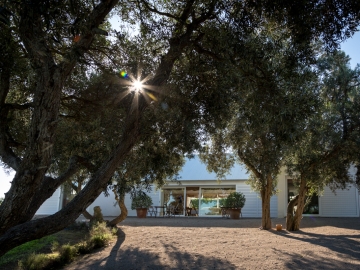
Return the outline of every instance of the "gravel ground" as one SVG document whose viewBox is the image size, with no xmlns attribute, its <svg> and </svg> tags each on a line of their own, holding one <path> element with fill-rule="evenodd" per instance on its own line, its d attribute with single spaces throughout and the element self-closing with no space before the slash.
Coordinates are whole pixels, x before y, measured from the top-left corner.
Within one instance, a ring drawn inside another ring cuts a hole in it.
<svg viewBox="0 0 360 270">
<path fill-rule="evenodd" d="M 74 269 L 172 269 L 360 269 L 360 218 L 330 218 L 304 217 L 301 224 L 301 230 L 297 232 L 276 231 L 275 224 L 281 224 L 285 227 L 285 219 L 272 219 L 273 229 L 267 231 L 259 229 L 261 223 L 261 219 L 245 219 L 236 220 L 217 218 L 179 217 L 173 218 L 148 218 L 144 219 L 128 218 L 118 225 L 120 232 L 118 239 L 105 248 L 80 258 L 63 269 L 69 270 Z"/>
</svg>

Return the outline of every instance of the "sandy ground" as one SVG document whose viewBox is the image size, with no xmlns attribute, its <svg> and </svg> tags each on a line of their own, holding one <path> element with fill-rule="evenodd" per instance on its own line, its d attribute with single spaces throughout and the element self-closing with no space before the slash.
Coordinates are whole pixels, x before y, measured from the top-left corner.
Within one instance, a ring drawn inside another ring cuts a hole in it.
<svg viewBox="0 0 360 270">
<path fill-rule="evenodd" d="M 120 232 L 118 239 L 105 248 L 94 253 L 83 257 L 64 268 L 68 270 L 73 269 L 179 269 L 360 269 L 360 218 L 328 218 L 304 217 L 302 221 L 302 230 L 297 232 L 276 231 L 275 224 L 285 224 L 285 219 L 272 219 L 273 229 L 268 231 L 260 230 L 260 219 L 245 219 L 235 220 L 219 218 L 176 217 L 174 218 L 148 218 L 144 219 L 130 218 L 119 224 Z"/>
</svg>

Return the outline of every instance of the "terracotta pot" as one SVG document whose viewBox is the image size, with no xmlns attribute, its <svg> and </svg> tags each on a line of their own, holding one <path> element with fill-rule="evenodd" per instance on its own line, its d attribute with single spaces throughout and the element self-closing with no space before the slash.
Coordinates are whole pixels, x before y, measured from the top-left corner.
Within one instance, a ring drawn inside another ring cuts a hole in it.
<svg viewBox="0 0 360 270">
<path fill-rule="evenodd" d="M 277 231 L 281 231 L 282 229 L 282 224 L 276 224 L 276 229 Z"/>
<path fill-rule="evenodd" d="M 241 209 L 239 209 L 233 208 L 235 209 L 228 209 L 230 218 L 233 219 L 239 219 L 240 217 L 240 215 Z"/>
<path fill-rule="evenodd" d="M 137 216 L 139 218 L 146 218 L 147 214 L 147 208 L 136 208 Z"/>
</svg>

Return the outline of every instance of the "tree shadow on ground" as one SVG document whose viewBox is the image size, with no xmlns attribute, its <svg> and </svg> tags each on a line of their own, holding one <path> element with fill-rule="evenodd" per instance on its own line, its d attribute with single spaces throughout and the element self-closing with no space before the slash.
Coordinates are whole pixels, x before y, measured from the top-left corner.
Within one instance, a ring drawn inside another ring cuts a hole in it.
<svg viewBox="0 0 360 270">
<path fill-rule="evenodd" d="M 352 261 L 359 262 L 360 260 L 360 235 L 328 235 L 318 234 L 301 231 L 291 232 L 283 231 L 279 232 L 274 230 L 269 230 L 269 232 L 285 237 L 289 239 L 296 240 L 312 244 L 313 245 L 320 246 L 335 252 L 339 255 L 339 259 L 341 255 L 341 261 L 324 256 L 319 262 L 317 258 L 308 259 L 304 258 L 304 254 L 296 254 L 290 255 L 294 257 L 292 261 L 296 262 L 298 259 L 301 263 L 301 265 L 305 264 L 306 265 L 313 269 L 315 268 L 334 269 L 344 269 L 350 267 Z M 359 269 L 360 265 L 358 263 L 352 267 Z M 340 264 L 343 266 L 341 267 L 332 267 Z M 315 261 L 316 262 L 320 263 L 316 266 L 314 265 Z M 309 258 L 312 258 L 311 254 L 307 254 Z M 346 261 L 349 265 L 343 263 Z M 318 258 L 318 255 L 314 256 Z M 324 267 L 325 264 L 328 267 Z"/>
<path fill-rule="evenodd" d="M 125 234 L 120 230 L 117 241 L 107 256 L 102 256 L 98 259 L 91 257 L 70 269 L 103 270 L 124 269 L 129 270 L 134 269 L 138 270 L 145 269 L 223 269 L 237 269 L 237 267 L 228 261 L 221 259 L 209 257 L 197 254 L 193 254 L 186 252 L 180 252 L 176 247 L 171 245 L 161 246 L 155 251 L 149 252 L 135 248 L 131 248 L 121 249 L 121 246 L 125 240 Z M 166 252 L 161 251 L 165 247 Z"/>
<path fill-rule="evenodd" d="M 308 251 L 301 253 L 289 251 L 279 250 L 273 250 L 281 255 L 281 259 L 283 263 L 282 269 L 343 269 L 359 269 L 360 267 L 359 261 L 355 259 L 349 260 L 339 256 L 338 258 L 334 257 L 329 257 L 327 253 L 322 254 L 316 253 L 311 252 L 313 251 Z"/>
</svg>

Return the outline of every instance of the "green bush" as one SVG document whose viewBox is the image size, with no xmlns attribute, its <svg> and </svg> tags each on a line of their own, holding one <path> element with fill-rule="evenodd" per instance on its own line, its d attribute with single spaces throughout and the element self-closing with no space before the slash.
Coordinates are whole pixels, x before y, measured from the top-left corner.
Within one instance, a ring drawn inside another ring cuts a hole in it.
<svg viewBox="0 0 360 270">
<path fill-rule="evenodd" d="M 53 239 L 51 244 L 51 248 L 52 254 L 37 254 L 33 253 L 28 256 L 24 259 L 19 262 L 19 268 L 24 270 L 41 269 L 49 269 L 53 267 L 59 267 L 64 265 L 74 260 L 78 254 L 86 254 L 90 253 L 93 249 L 102 247 L 108 244 L 109 242 L 117 232 L 117 228 L 108 228 L 105 222 L 96 222 L 91 225 L 88 239 L 81 242 L 75 245 L 65 244 L 60 247 L 58 242 Z"/>
<path fill-rule="evenodd" d="M 10 262 L 15 262 L 20 260 L 27 256 L 31 255 L 32 253 L 37 252 L 43 248 L 45 246 L 55 241 L 55 237 L 51 235 L 49 236 L 48 236 L 25 243 L 9 251 L 4 255 L 0 258 L 0 269 L 2 269 L 2 265 L 6 264 Z"/>
<path fill-rule="evenodd" d="M 149 208 L 153 203 L 151 197 L 146 194 L 146 193 L 142 191 L 138 191 L 133 197 L 132 200 L 131 209 L 133 210 L 137 208 Z"/>
<path fill-rule="evenodd" d="M 51 250 L 54 254 L 54 252 L 58 252 L 60 248 L 58 241 L 53 241 L 51 244 Z"/>
<path fill-rule="evenodd" d="M 87 254 L 91 252 L 91 247 L 87 241 L 83 241 L 79 243 L 76 246 L 79 254 Z"/>
<path fill-rule="evenodd" d="M 112 234 L 111 230 L 107 227 L 105 222 L 100 222 L 102 223 L 94 223 L 90 230 L 90 237 L 89 244 L 94 248 L 99 248 L 105 246 L 112 238 Z"/>
<path fill-rule="evenodd" d="M 65 244 L 67 245 L 62 245 L 60 249 L 60 259 L 59 257 L 60 262 L 64 264 L 70 262 L 74 260 L 74 259 L 77 255 L 78 251 L 76 247 L 69 244 Z"/>
<path fill-rule="evenodd" d="M 19 261 L 19 268 L 22 269 L 31 270 L 48 269 L 53 263 L 53 258 L 50 256 L 46 254 L 39 254 L 31 253 L 26 259 Z"/>
<path fill-rule="evenodd" d="M 235 208 L 243 208 L 245 204 L 246 199 L 244 194 L 240 192 L 231 192 L 228 197 L 224 200 L 224 207 Z"/>
</svg>

